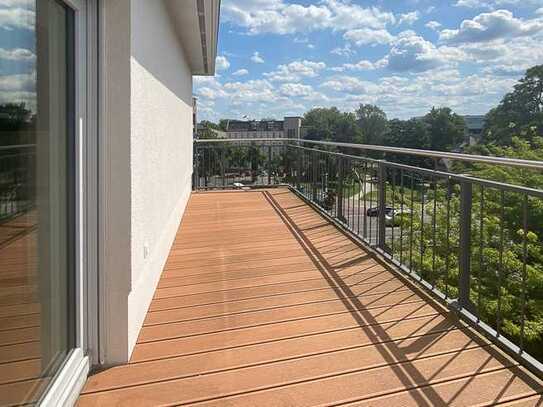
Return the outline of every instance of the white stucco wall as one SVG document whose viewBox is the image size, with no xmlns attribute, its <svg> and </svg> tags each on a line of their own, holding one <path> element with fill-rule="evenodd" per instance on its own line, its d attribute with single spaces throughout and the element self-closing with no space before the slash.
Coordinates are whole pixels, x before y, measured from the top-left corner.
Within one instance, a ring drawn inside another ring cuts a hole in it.
<svg viewBox="0 0 543 407">
<path fill-rule="evenodd" d="M 176 232 L 191 189 L 192 161 L 192 76 L 182 49 L 164 5 L 162 1 L 132 0 L 131 114 L 131 157 L 132 237 L 131 241 L 132 259 L 131 288 L 129 299 L 129 346 L 132 347 L 135 342 Z"/>
<path fill-rule="evenodd" d="M 103 161 L 104 181 L 102 200 L 103 244 L 101 328 L 103 333 L 102 352 L 103 364 L 110 365 L 128 361 L 134 346 L 179 224 L 191 190 L 192 156 L 192 76 L 180 42 L 161 0 L 113 0 L 104 3 L 103 47 L 104 51 L 103 70 L 104 104 L 102 109 L 104 142 Z"/>
</svg>

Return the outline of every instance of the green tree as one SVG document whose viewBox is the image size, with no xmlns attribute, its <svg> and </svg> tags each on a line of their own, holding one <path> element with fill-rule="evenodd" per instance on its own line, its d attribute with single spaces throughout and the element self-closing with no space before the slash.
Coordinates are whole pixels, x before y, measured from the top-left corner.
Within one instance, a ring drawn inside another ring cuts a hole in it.
<svg viewBox="0 0 543 407">
<path fill-rule="evenodd" d="M 370 144 L 381 145 L 383 142 L 383 137 L 387 129 L 388 122 L 386 113 L 377 106 L 369 104 L 361 104 L 355 113 L 357 118 L 357 122 L 362 132 L 362 136 L 366 144 Z"/>
<path fill-rule="evenodd" d="M 397 119 L 393 119 L 388 123 L 387 131 L 383 137 L 383 142 L 385 146 L 419 149 L 430 149 L 431 143 L 431 137 L 428 130 L 428 126 L 423 121 L 416 119 L 411 119 L 406 121 Z M 416 166 L 432 167 L 432 162 L 425 159 L 414 156 L 402 154 L 387 154 L 386 159 L 388 160 Z"/>
<path fill-rule="evenodd" d="M 304 115 L 303 126 L 307 128 L 307 138 L 311 140 L 322 140 L 352 143 L 357 142 L 361 142 L 361 132 L 356 122 L 356 116 L 352 113 L 345 113 L 340 111 L 335 107 L 329 108 L 316 108 L 309 111 Z"/>
<path fill-rule="evenodd" d="M 513 91 L 505 95 L 499 105 L 490 111 L 486 116 L 485 128 L 483 132 L 484 136 L 483 140 L 486 144 L 490 143 L 502 145 L 506 145 L 510 144 L 513 136 L 516 135 L 526 138 L 536 133 L 541 135 L 543 131 L 543 65 L 539 65 L 528 69 L 525 75 L 514 87 Z"/>
<path fill-rule="evenodd" d="M 218 125 L 220 130 L 225 131 L 227 130 L 228 124 L 230 120 L 228 119 L 220 119 L 219 123 Z"/>
<path fill-rule="evenodd" d="M 458 146 L 463 141 L 465 132 L 465 123 L 463 118 L 455 113 L 448 107 L 438 108 L 434 108 L 424 117 L 423 121 L 426 123 L 428 132 L 430 136 L 430 142 L 429 147 L 431 150 L 444 151 L 449 151 Z"/>
</svg>

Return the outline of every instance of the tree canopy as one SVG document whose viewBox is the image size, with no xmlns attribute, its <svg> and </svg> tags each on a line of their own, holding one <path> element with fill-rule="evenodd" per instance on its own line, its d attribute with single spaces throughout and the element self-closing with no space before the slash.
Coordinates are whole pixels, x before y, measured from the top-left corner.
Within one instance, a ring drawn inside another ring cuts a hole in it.
<svg viewBox="0 0 543 407">
<path fill-rule="evenodd" d="M 303 126 L 307 129 L 306 138 L 312 140 L 326 140 L 330 141 L 354 143 L 355 142 L 360 143 L 362 140 L 361 131 L 357 124 L 355 113 L 350 113 L 342 112 L 335 106 L 330 108 L 316 108 L 312 109 L 305 114 L 303 120 Z"/>
<path fill-rule="evenodd" d="M 525 75 L 514 87 L 513 91 L 505 95 L 499 105 L 493 109 L 486 115 L 486 119 L 483 142 L 501 145 L 506 145 L 510 144 L 514 135 L 520 136 L 524 138 L 532 136 L 535 133 L 541 134 L 543 131 L 543 65 L 539 65 L 528 69 Z"/>
<path fill-rule="evenodd" d="M 357 123 L 361 130 L 364 143 L 369 144 L 381 145 L 383 141 L 383 137 L 388 127 L 388 122 L 386 113 L 377 106 L 369 104 L 361 104 L 355 112 L 357 119 Z"/>
<path fill-rule="evenodd" d="M 463 141 L 465 132 L 465 123 L 463 118 L 447 107 L 437 108 L 434 107 L 424 118 L 423 120 L 426 125 L 429 136 L 429 143 L 426 147 L 432 150 L 445 151 L 449 151 L 455 148 Z"/>
</svg>

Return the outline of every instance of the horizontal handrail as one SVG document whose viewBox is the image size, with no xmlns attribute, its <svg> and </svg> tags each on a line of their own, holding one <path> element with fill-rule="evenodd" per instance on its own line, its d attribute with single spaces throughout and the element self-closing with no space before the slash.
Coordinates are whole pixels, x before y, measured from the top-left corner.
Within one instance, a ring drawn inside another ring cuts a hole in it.
<svg viewBox="0 0 543 407">
<path fill-rule="evenodd" d="M 195 139 L 194 141 L 199 144 L 215 143 L 244 142 L 293 142 L 318 145 L 366 150 L 387 153 L 392 153 L 410 155 L 435 159 L 441 159 L 445 158 L 458 161 L 509 166 L 520 168 L 543 170 L 543 161 L 530 160 L 502 157 L 476 155 L 429 150 L 396 147 L 351 143 L 343 143 L 311 140 L 287 138 L 249 138 L 247 139 Z"/>
</svg>

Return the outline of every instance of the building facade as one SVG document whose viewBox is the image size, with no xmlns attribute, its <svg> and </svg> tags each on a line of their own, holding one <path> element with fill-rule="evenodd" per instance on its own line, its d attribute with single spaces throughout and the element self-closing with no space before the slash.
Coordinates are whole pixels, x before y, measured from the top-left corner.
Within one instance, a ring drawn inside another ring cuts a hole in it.
<svg viewBox="0 0 543 407">
<path fill-rule="evenodd" d="M 272 120 L 250 121 L 228 120 L 225 133 L 227 138 L 236 139 L 241 139 L 286 138 L 301 138 L 301 131 L 302 117 L 285 117 L 284 120 Z"/>
<path fill-rule="evenodd" d="M 0 105 L 0 191 L 0 341 L 12 350 L 0 356 L 0 405 L 35 405 L 56 406 L 73 405 L 90 370 L 128 362 L 186 205 L 191 189 L 193 142 L 193 120 L 192 75 L 214 75 L 217 41 L 220 0 L 38 0 L 0 3 L 0 11 L 14 18 L 0 28 L 3 49 L 25 51 L 36 58 L 13 60 L 0 74 L 3 88 Z"/>
<path fill-rule="evenodd" d="M 479 143 L 483 135 L 483 131 L 485 124 L 485 115 L 466 115 L 462 116 L 465 122 L 466 127 L 465 130 L 465 141 L 464 141 L 466 145 L 474 145 Z"/>
</svg>

